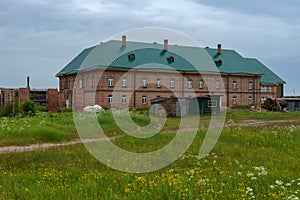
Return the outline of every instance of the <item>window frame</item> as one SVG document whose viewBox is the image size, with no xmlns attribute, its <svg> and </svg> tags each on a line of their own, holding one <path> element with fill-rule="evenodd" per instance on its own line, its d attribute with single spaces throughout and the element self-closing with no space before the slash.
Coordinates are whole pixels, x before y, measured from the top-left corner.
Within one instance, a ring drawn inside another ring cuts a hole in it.
<svg viewBox="0 0 300 200">
<path fill-rule="evenodd" d="M 142 86 L 143 88 L 147 88 L 147 84 L 148 86 L 147 81 L 147 80 L 148 79 L 144 78 L 142 80 Z"/>
<path fill-rule="evenodd" d="M 215 100 L 208 100 L 208 105 L 207 103 L 208 107 L 212 107 L 210 108 L 214 107 L 217 107 L 217 101 Z"/>
<path fill-rule="evenodd" d="M 216 85 L 216 90 L 220 90 L 220 80 L 216 80 L 216 81 L 215 85 L 216 83 L 215 87 Z"/>
<path fill-rule="evenodd" d="M 113 99 L 112 95 L 109 95 L 108 98 L 108 103 L 111 105 L 113 103 Z"/>
<path fill-rule="evenodd" d="M 205 81 L 201 80 L 199 82 L 199 89 L 203 89 L 204 87 L 204 82 Z"/>
<path fill-rule="evenodd" d="M 113 87 L 114 85 L 113 80 L 115 79 L 113 77 L 109 77 L 108 80 L 108 87 Z"/>
<path fill-rule="evenodd" d="M 249 81 L 248 84 L 248 90 L 252 90 L 253 89 L 253 85 L 252 81 Z"/>
<path fill-rule="evenodd" d="M 161 79 L 157 79 L 156 82 L 156 88 L 161 88 Z"/>
<path fill-rule="evenodd" d="M 193 80 L 191 79 L 188 80 L 188 86 L 187 84 L 188 89 L 192 89 L 193 87 Z"/>
<path fill-rule="evenodd" d="M 122 77 L 122 87 L 125 88 L 127 87 L 127 78 L 126 77 Z"/>
<path fill-rule="evenodd" d="M 232 104 L 235 105 L 237 104 L 237 98 L 238 97 L 234 96 L 232 98 Z"/>
<path fill-rule="evenodd" d="M 127 104 L 127 99 L 126 95 L 122 95 L 122 102 L 121 100 L 122 104 Z"/>
<path fill-rule="evenodd" d="M 175 88 L 175 81 L 176 80 L 172 79 L 170 81 L 170 88 Z"/>
<path fill-rule="evenodd" d="M 147 104 L 147 96 L 142 96 L 142 103 L 143 105 Z"/>
<path fill-rule="evenodd" d="M 237 83 L 238 82 L 234 81 L 233 80 L 232 85 L 233 90 L 237 90 Z"/>
</svg>

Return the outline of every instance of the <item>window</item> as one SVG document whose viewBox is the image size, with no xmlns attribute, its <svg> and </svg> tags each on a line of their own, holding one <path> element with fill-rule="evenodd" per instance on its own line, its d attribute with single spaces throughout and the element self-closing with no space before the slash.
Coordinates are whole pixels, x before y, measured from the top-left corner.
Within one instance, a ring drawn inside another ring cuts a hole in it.
<svg viewBox="0 0 300 200">
<path fill-rule="evenodd" d="M 93 77 L 92 82 L 92 86 L 95 87 L 98 85 L 98 81 L 96 77 Z"/>
<path fill-rule="evenodd" d="M 113 99 L 112 95 L 109 95 L 108 98 L 108 103 L 111 104 L 112 104 L 113 100 Z"/>
<path fill-rule="evenodd" d="M 252 97 L 253 96 L 249 96 L 248 101 L 249 106 L 250 105 L 253 104 Z"/>
<path fill-rule="evenodd" d="M 145 77 L 142 81 L 143 88 L 146 88 L 147 86 L 147 79 Z"/>
<path fill-rule="evenodd" d="M 251 90 L 252 90 L 252 82 L 250 80 L 248 84 L 248 89 Z"/>
<path fill-rule="evenodd" d="M 108 86 L 111 87 L 113 86 L 113 77 L 110 77 L 108 80 Z"/>
<path fill-rule="evenodd" d="M 237 85 L 236 81 L 233 81 L 233 82 L 232 86 L 235 91 L 237 89 Z"/>
<path fill-rule="evenodd" d="M 267 92 L 267 87 L 265 86 L 261 86 L 261 92 Z"/>
<path fill-rule="evenodd" d="M 264 103 L 266 101 L 266 97 L 261 97 L 261 103 Z"/>
<path fill-rule="evenodd" d="M 123 76 L 122 81 L 122 87 L 127 87 L 127 78 L 124 78 Z"/>
<path fill-rule="evenodd" d="M 159 79 L 157 79 L 156 83 L 156 87 L 159 88 L 161 88 L 161 80 Z"/>
<path fill-rule="evenodd" d="M 175 88 L 175 80 L 173 79 L 171 80 L 170 81 L 170 88 Z"/>
<path fill-rule="evenodd" d="M 188 80 L 188 88 L 191 89 L 192 87 L 192 80 Z"/>
<path fill-rule="evenodd" d="M 272 93 L 273 91 L 273 87 L 271 86 L 269 86 L 269 92 Z"/>
<path fill-rule="evenodd" d="M 147 104 L 147 97 L 146 96 L 142 96 L 142 104 Z"/>
<path fill-rule="evenodd" d="M 202 89 L 203 89 L 204 85 L 204 84 L 203 80 L 200 80 L 199 83 L 199 88 Z"/>
<path fill-rule="evenodd" d="M 208 107 L 217 107 L 217 101 L 215 100 L 209 100 L 208 103 Z"/>
<path fill-rule="evenodd" d="M 232 102 L 233 104 L 237 104 L 237 101 L 236 96 L 233 96 Z"/>
<path fill-rule="evenodd" d="M 83 81 L 81 77 L 79 80 L 79 88 L 83 88 Z"/>
<path fill-rule="evenodd" d="M 127 100 L 126 95 L 123 95 L 122 98 L 122 104 L 126 104 L 127 102 Z"/>
<path fill-rule="evenodd" d="M 220 81 L 218 79 L 216 82 L 216 89 L 219 90 L 220 88 Z"/>
</svg>

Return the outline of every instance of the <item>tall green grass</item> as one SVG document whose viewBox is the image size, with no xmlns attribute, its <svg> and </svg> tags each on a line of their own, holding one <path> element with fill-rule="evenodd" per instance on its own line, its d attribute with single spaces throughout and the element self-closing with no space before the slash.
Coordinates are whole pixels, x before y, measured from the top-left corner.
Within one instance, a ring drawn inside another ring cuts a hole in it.
<svg viewBox="0 0 300 200">
<path fill-rule="evenodd" d="M 238 126 L 238 122 L 245 120 L 263 119 L 272 120 L 274 114 L 278 119 L 293 120 L 299 119 L 299 113 L 267 113 L 263 118 L 263 113 L 229 113 L 229 117 L 234 121 L 234 125 L 224 128 L 218 142 L 208 157 L 201 159 L 197 157 L 202 142 L 205 135 L 205 128 L 199 131 L 193 143 L 185 154 L 175 162 L 169 166 L 151 173 L 133 174 L 121 172 L 107 167 L 99 162 L 81 145 L 75 145 L 61 148 L 14 154 L 0 155 L 0 199 L 292 199 L 296 200 L 300 193 L 300 122 L 295 121 L 291 124 L 275 123 L 267 127 L 252 127 Z M 168 134 L 159 134 L 144 141 L 127 136 L 116 139 L 114 143 L 123 148 L 135 152 L 148 152 L 160 148 L 168 143 L 175 136 L 173 132 Z M 58 120 L 60 116 L 47 117 L 49 123 Z M 171 118 L 172 122 L 168 124 L 170 131 L 175 122 L 178 118 Z M 110 122 L 106 118 L 102 120 L 103 125 Z M 104 116 L 111 119 L 109 113 L 105 113 Z M 57 121 L 57 125 L 63 123 Z"/>
</svg>

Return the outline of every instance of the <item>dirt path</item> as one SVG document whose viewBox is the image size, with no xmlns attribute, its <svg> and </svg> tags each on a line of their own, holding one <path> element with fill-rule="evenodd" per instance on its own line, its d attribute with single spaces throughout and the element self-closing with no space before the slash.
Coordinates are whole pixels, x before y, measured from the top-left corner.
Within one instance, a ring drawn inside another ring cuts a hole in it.
<svg viewBox="0 0 300 200">
<path fill-rule="evenodd" d="M 34 144 L 27 146 L 8 146 L 0 147 L 0 154 L 16 153 L 27 152 L 41 149 L 45 149 L 61 147 L 73 145 L 81 143 L 94 142 L 96 141 L 111 140 L 121 137 L 122 136 L 115 136 L 115 137 L 96 139 L 82 139 L 84 140 L 77 139 L 69 142 L 61 143 L 48 143 Z M 238 126 L 243 126 L 254 127 L 270 125 L 275 124 L 283 124 L 294 123 L 296 122 L 300 124 L 300 120 L 275 120 L 271 121 L 257 120 L 245 120 L 238 123 L 227 124 L 226 123 L 224 127 Z M 167 131 L 161 132 L 165 134 L 169 133 L 173 133 L 177 131 L 176 130 L 174 131 Z M 188 130 L 187 129 L 184 131 L 194 131 L 194 129 Z"/>
<path fill-rule="evenodd" d="M 296 123 L 300 124 L 300 121 L 298 120 L 273 120 L 269 121 L 259 120 L 245 120 L 237 123 L 227 124 L 226 123 L 225 127 L 236 126 L 240 126 L 255 127 L 262 126 L 271 125 L 286 124 L 298 122 Z"/>
<path fill-rule="evenodd" d="M 122 136 L 114 136 L 116 137 L 105 138 L 87 139 L 81 139 L 83 140 L 77 139 L 69 142 L 61 143 L 48 143 L 34 144 L 27 146 L 8 146 L 0 147 L 0 154 L 17 153 L 28 152 L 37 150 L 42 149 L 47 149 L 61 147 L 73 145 L 77 144 L 84 143 L 99 141 L 108 140 L 112 140 L 120 137 Z"/>
</svg>

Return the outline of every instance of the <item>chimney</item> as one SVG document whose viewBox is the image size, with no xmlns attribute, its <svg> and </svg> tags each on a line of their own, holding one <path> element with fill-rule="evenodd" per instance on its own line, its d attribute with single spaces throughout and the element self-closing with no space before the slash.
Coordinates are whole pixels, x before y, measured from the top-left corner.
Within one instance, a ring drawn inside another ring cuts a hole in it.
<svg viewBox="0 0 300 200">
<path fill-rule="evenodd" d="M 126 47 L 126 35 L 123 35 L 122 38 L 122 47 Z"/>
<path fill-rule="evenodd" d="M 30 88 L 30 79 L 28 75 L 27 78 L 27 88 Z"/>
<path fill-rule="evenodd" d="M 164 49 L 162 50 L 167 51 L 168 51 L 168 40 L 166 38 L 164 41 Z"/>
<path fill-rule="evenodd" d="M 221 44 L 218 44 L 217 47 L 217 54 L 222 54 L 222 48 Z"/>
</svg>

